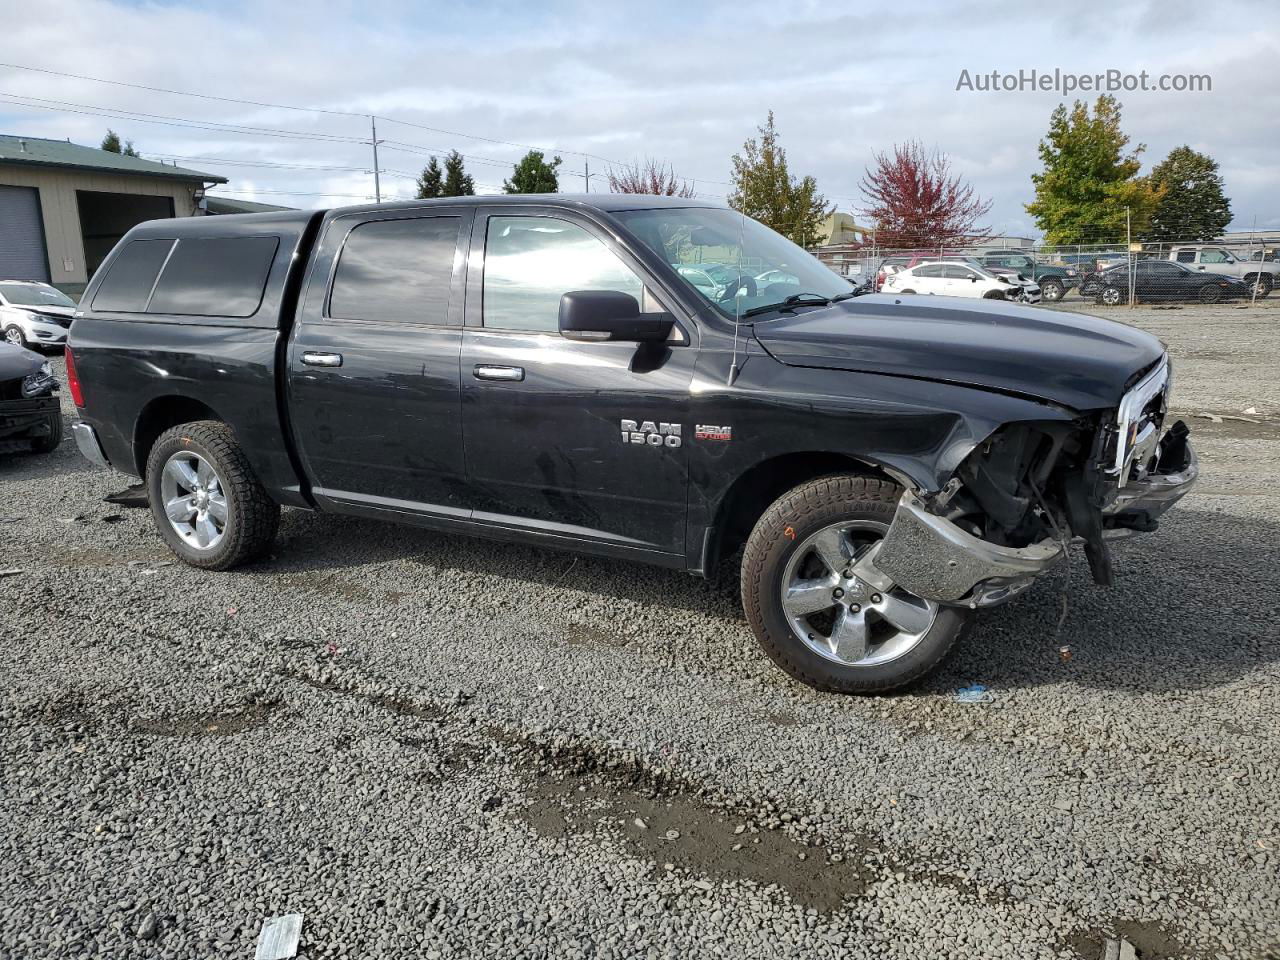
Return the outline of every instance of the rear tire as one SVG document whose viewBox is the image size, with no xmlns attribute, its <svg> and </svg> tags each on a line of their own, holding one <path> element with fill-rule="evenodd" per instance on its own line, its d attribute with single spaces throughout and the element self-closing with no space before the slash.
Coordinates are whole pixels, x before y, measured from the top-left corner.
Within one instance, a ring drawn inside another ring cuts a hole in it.
<svg viewBox="0 0 1280 960">
<path fill-rule="evenodd" d="M 846 564 L 854 565 L 886 530 L 894 517 L 901 489 L 893 482 L 857 475 L 834 475 L 807 482 L 779 498 L 758 521 L 747 541 L 742 565 L 741 590 L 745 613 L 764 652 L 791 677 L 821 691 L 862 694 L 885 693 L 918 681 L 937 666 L 968 627 L 972 615 L 965 609 L 928 604 L 894 587 L 881 593 L 865 583 L 841 580 L 843 599 L 797 619 L 796 607 L 784 608 L 784 586 L 793 593 L 797 586 L 826 582 L 812 579 L 811 569 L 830 570 L 819 558 L 820 548 L 811 545 L 836 530 Z M 861 647 L 845 660 L 836 651 L 837 625 L 831 626 L 829 638 L 817 621 L 830 615 L 836 622 L 861 605 L 850 601 L 855 595 L 865 606 L 860 613 L 867 625 Z M 855 541 L 842 535 L 845 527 L 856 528 L 865 545 L 860 553 Z M 911 629 L 899 628 L 903 609 L 919 618 Z M 890 610 L 893 619 L 879 615 L 879 609 Z"/>
<path fill-rule="evenodd" d="M 213 570 L 226 570 L 265 555 L 278 529 L 280 506 L 271 500 L 252 470 L 230 427 L 218 421 L 198 421 L 173 427 L 160 435 L 148 455 L 146 481 L 151 510 L 161 537 L 179 559 L 192 566 Z M 217 522 L 219 512 L 223 518 L 220 528 Z"/>
<path fill-rule="evenodd" d="M 1216 285 L 1212 284 L 1206 284 L 1198 291 L 1198 298 L 1201 303 L 1209 304 L 1217 302 L 1220 298 L 1221 294 L 1220 288 Z"/>
<path fill-rule="evenodd" d="M 1270 293 L 1273 288 L 1273 279 L 1268 275 L 1262 275 L 1255 274 L 1244 277 L 1245 282 L 1249 284 L 1250 288 L 1250 294 L 1254 295 L 1256 290 L 1256 297 L 1260 299 L 1264 298 Z"/>
<path fill-rule="evenodd" d="M 1122 304 L 1126 298 L 1126 294 L 1119 288 L 1112 285 L 1107 285 L 1098 293 L 1097 302 L 1111 306 Z"/>
<path fill-rule="evenodd" d="M 1056 302 L 1061 300 L 1065 296 L 1066 288 L 1059 280 L 1045 280 L 1041 285 L 1041 295 L 1043 300 L 1047 302 Z"/>
</svg>

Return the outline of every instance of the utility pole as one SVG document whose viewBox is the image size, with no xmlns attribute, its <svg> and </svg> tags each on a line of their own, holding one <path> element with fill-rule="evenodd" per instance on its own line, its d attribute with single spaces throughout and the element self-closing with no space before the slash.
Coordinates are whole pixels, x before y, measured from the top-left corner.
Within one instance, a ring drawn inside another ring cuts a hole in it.
<svg viewBox="0 0 1280 960">
<path fill-rule="evenodd" d="M 373 156 L 373 170 L 375 185 L 375 202 L 381 203 L 380 188 L 380 177 L 378 153 L 378 141 L 376 130 L 376 118 L 370 115 L 371 127 L 371 133 L 372 137 L 371 141 Z"/>
</svg>

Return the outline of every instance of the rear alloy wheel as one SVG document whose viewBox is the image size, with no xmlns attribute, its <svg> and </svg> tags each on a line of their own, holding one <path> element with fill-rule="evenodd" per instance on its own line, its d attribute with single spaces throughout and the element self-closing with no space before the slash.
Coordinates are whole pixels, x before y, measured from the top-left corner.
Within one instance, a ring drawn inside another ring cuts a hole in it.
<svg viewBox="0 0 1280 960">
<path fill-rule="evenodd" d="M 1208 304 L 1217 302 L 1221 294 L 1220 288 L 1215 284 L 1207 284 L 1200 288 L 1198 295 L 1200 302 Z"/>
<path fill-rule="evenodd" d="M 225 570 L 258 557 L 266 552 L 275 536 L 281 508 L 270 499 L 249 466 L 247 459 L 228 425 L 213 421 L 197 421 L 169 429 L 158 438 L 148 457 L 146 480 L 151 510 L 161 536 L 177 556 L 190 565 L 206 569 Z"/>
<path fill-rule="evenodd" d="M 1102 303 L 1111 306 L 1119 305 L 1126 298 L 1121 289 L 1115 286 L 1107 285 L 1101 292 L 1098 299 Z"/>
<path fill-rule="evenodd" d="M 747 617 L 765 653 L 790 676 L 820 690 L 848 693 L 879 693 L 896 689 L 920 679 L 938 664 L 969 624 L 969 612 L 922 599 L 899 587 L 873 566 L 873 558 L 895 514 L 900 488 L 886 480 L 852 475 L 837 475 L 808 482 L 780 498 L 757 523 L 747 543 L 742 568 L 742 596 Z"/>
<path fill-rule="evenodd" d="M 9 325 L 4 329 L 3 334 L 5 342 L 20 347 L 27 347 L 27 343 L 25 337 L 21 328 L 15 325 Z"/>
<path fill-rule="evenodd" d="M 1059 281 L 1050 279 L 1045 281 L 1041 284 L 1041 295 L 1043 300 L 1047 302 L 1055 302 L 1061 300 L 1065 295 L 1065 286 Z"/>
</svg>

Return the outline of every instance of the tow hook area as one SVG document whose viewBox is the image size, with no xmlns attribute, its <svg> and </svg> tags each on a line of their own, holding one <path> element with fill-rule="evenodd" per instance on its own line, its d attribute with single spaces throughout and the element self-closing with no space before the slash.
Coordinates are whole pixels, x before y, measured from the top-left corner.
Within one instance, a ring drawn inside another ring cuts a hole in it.
<svg viewBox="0 0 1280 960">
<path fill-rule="evenodd" d="M 895 517 L 874 558 L 874 565 L 901 587 L 921 598 L 947 604 L 974 607 L 992 606 L 1009 599 L 1027 587 L 1040 575 L 1060 561 L 1065 553 L 1062 544 L 1050 538 L 1021 548 L 996 545 L 974 536 L 946 519 L 928 513 L 923 503 L 907 490 L 900 499 Z"/>
</svg>

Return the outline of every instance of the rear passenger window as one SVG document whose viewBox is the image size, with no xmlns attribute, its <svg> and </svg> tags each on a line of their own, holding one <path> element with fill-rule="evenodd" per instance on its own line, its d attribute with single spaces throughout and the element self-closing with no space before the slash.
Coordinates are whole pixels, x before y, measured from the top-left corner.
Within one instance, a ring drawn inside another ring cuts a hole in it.
<svg viewBox="0 0 1280 960">
<path fill-rule="evenodd" d="M 449 323 L 450 288 L 461 219 L 453 216 L 372 221 L 353 227 L 341 251 L 331 290 L 328 315 L 335 318 L 389 322 L 406 322 L 443 325 Z"/>
<path fill-rule="evenodd" d="M 92 309 L 96 311 L 140 313 L 144 311 L 159 272 L 174 243 L 172 239 L 132 240 L 112 259 L 107 272 L 94 297 Z"/>
<path fill-rule="evenodd" d="M 250 238 L 201 238 L 180 240 L 164 269 L 147 309 L 149 313 L 246 318 L 256 314 L 262 299 L 266 282 L 278 245 L 276 237 L 254 237 Z"/>
</svg>

